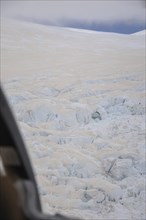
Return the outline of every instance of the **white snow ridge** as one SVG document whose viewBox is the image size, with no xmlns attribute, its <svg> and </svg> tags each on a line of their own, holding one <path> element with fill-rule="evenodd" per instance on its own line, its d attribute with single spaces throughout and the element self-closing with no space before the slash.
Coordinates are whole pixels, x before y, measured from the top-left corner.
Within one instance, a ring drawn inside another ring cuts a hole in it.
<svg viewBox="0 0 146 220">
<path fill-rule="evenodd" d="M 70 29 L 43 26 L 39 25 L 8 20 L 2 20 L 2 82 L 16 116 L 29 152 L 37 181 L 44 212 L 53 213 L 57 212 L 87 220 L 112 220 L 128 220 L 132 219 L 139 220 L 146 219 L 145 209 L 146 195 L 145 188 L 146 184 L 145 151 L 145 64 L 144 55 L 145 38 L 144 34 L 126 35 L 77 31 Z"/>
</svg>

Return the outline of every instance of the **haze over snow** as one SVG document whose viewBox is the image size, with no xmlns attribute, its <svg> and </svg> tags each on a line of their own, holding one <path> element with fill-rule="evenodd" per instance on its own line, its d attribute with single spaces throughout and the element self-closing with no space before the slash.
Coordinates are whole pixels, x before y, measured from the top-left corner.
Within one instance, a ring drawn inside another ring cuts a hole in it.
<svg viewBox="0 0 146 220">
<path fill-rule="evenodd" d="M 79 0 L 75 1 L 71 0 L 65 1 L 35 1 L 31 0 L 27 1 L 12 1 L 6 0 L 8 1 L 1 1 L 1 15 L 8 18 L 18 18 L 26 21 L 44 24 L 45 25 L 54 25 L 67 27 L 71 27 L 83 29 L 90 29 L 92 30 L 123 33 L 133 33 L 145 29 L 145 21 L 146 9 L 145 0 L 135 0 L 131 1 L 127 0 L 107 0 L 89 1 Z"/>
</svg>

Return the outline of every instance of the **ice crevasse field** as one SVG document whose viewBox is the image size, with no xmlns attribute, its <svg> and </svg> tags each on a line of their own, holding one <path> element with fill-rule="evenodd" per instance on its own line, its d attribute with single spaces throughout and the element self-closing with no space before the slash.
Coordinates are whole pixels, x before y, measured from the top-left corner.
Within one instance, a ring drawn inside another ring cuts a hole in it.
<svg viewBox="0 0 146 220">
<path fill-rule="evenodd" d="M 52 214 L 58 212 L 70 216 L 79 217 L 86 220 L 95 220 L 99 219 L 142 220 L 146 219 L 145 198 L 146 175 L 145 160 L 145 47 L 145 31 L 129 35 L 98 32 L 67 28 L 52 27 L 19 21 L 2 19 L 1 38 L 1 82 L 13 110 L 27 147 L 28 152 L 31 159 L 40 194 L 44 212 Z"/>
</svg>

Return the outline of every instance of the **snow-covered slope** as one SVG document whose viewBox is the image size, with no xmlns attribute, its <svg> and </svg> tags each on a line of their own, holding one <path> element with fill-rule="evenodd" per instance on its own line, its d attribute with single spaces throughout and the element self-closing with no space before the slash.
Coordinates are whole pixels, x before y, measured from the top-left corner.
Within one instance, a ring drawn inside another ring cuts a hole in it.
<svg viewBox="0 0 146 220">
<path fill-rule="evenodd" d="M 145 133 L 145 62 L 144 57 L 145 35 L 125 35 L 93 32 L 55 27 L 48 27 L 24 22 L 2 20 L 2 71 L 1 80 L 14 110 L 27 145 L 30 156 L 32 160 L 44 209 L 44 211 L 53 213 L 57 211 L 70 215 L 80 217 L 84 219 L 130 219 L 145 219 L 145 141 L 144 137 Z"/>
<path fill-rule="evenodd" d="M 146 30 L 142 30 L 144 31 L 140 31 L 133 34 L 134 35 L 143 35 L 143 37 L 146 33 Z"/>
</svg>

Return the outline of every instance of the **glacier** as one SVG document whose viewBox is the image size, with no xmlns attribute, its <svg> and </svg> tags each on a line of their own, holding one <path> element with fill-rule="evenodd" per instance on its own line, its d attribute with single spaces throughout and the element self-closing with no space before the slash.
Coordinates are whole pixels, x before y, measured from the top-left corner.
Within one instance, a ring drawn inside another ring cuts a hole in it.
<svg viewBox="0 0 146 220">
<path fill-rule="evenodd" d="M 141 220 L 146 218 L 145 205 L 146 201 L 145 192 L 146 184 L 145 123 L 145 31 L 130 35 L 85 31 L 68 28 L 51 27 L 14 20 L 2 20 L 2 67 L 1 82 L 12 108 L 26 145 L 32 164 L 37 182 L 43 208 L 43 211 L 52 214 L 57 212 L 87 220 L 103 219 L 107 220 L 114 219 L 125 220 L 129 219 Z"/>
</svg>

